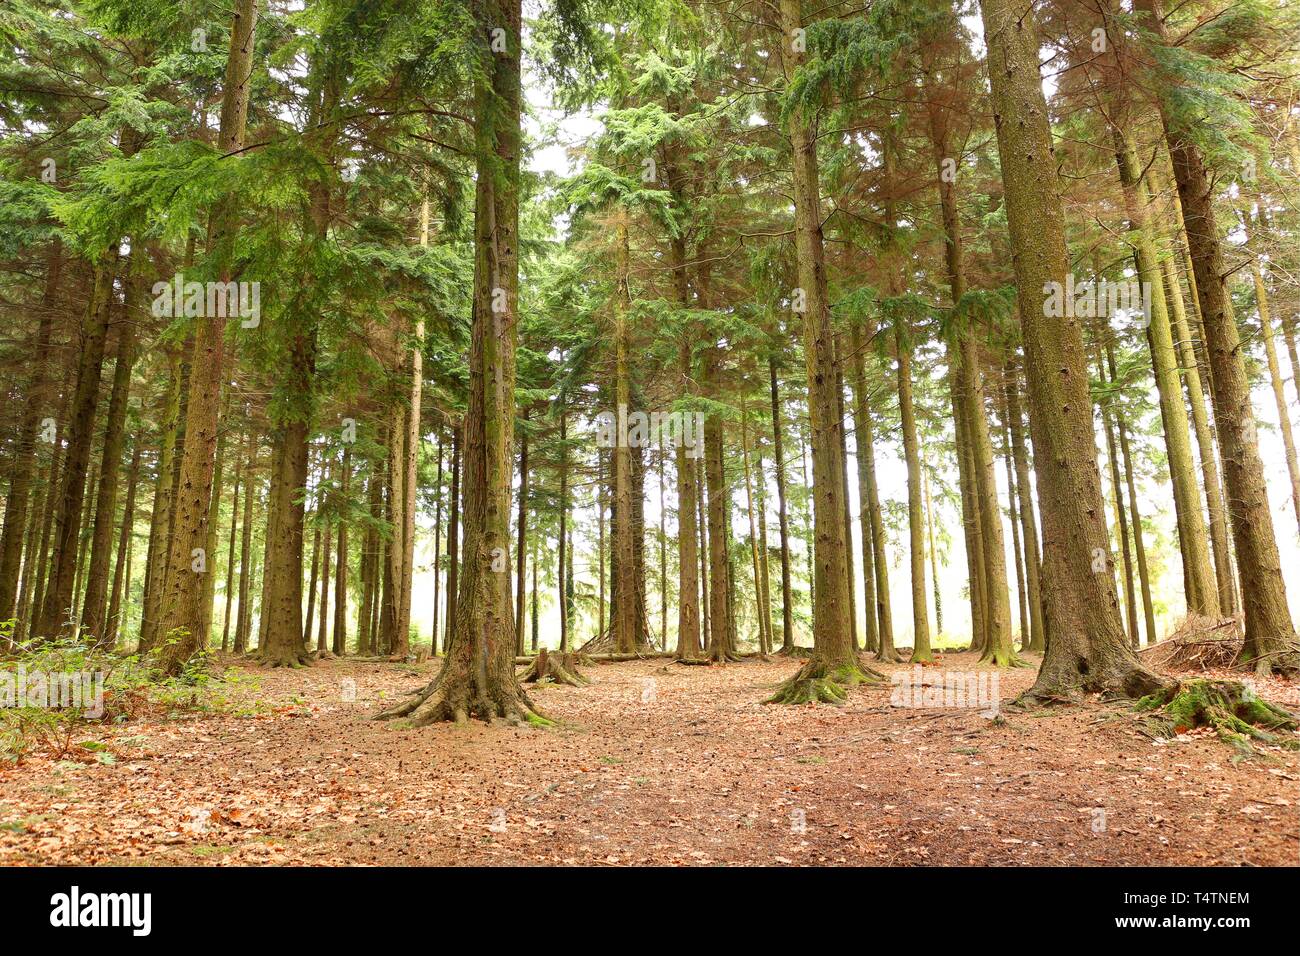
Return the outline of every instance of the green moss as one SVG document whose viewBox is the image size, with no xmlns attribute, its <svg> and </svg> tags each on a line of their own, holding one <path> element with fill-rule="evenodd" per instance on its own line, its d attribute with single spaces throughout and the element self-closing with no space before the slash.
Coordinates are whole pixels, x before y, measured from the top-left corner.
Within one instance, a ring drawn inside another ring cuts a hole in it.
<svg viewBox="0 0 1300 956">
<path fill-rule="evenodd" d="M 1290 733 L 1300 725 L 1294 715 L 1257 697 L 1240 682 L 1198 679 L 1175 684 L 1140 699 L 1135 707 L 1140 711 L 1161 711 L 1152 728 L 1166 737 L 1195 727 L 1206 726 L 1214 729 L 1219 737 L 1244 752 L 1253 752 L 1251 740 L 1291 749 L 1300 749 L 1300 742 Z"/>
<path fill-rule="evenodd" d="M 555 727 L 555 722 L 530 711 L 525 712 L 525 718 L 530 725 L 541 727 Z"/>
</svg>

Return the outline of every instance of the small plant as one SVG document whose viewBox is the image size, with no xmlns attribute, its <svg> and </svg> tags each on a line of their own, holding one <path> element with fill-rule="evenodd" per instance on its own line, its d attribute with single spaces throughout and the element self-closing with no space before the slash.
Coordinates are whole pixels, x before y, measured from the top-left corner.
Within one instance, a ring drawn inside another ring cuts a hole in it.
<svg viewBox="0 0 1300 956">
<path fill-rule="evenodd" d="M 16 762 L 39 750 L 56 759 L 77 759 L 111 763 L 115 759 L 105 743 L 77 740 L 87 724 L 124 723 L 150 713 L 172 716 L 210 708 L 209 686 L 215 680 L 207 654 L 195 655 L 176 677 L 163 677 L 156 663 L 163 647 L 148 655 L 123 655 L 75 637 L 46 640 L 34 639 L 17 644 L 0 669 L 0 760 Z M 12 634 L 12 625 L 0 634 Z"/>
</svg>

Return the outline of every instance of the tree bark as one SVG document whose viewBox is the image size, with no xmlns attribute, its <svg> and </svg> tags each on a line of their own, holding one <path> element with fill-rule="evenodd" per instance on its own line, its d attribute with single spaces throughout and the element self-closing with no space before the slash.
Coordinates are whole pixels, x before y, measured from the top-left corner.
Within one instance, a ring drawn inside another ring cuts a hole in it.
<svg viewBox="0 0 1300 956">
<path fill-rule="evenodd" d="M 159 666 L 168 674 L 176 674 L 198 647 L 202 615 L 201 581 L 194 569 L 194 551 L 206 544 L 223 376 L 225 322 L 211 316 L 196 323 L 185 425 L 185 440 L 177 486 L 177 515 L 163 580 L 158 637 L 165 640 L 174 633 L 179 639 L 164 652 Z M 259 8 L 255 0 L 235 0 L 217 146 L 223 156 L 242 151 L 250 96 L 256 21 Z M 218 264 L 217 272 L 222 282 L 231 282 L 237 229 L 230 199 L 222 201 L 212 215 L 210 237 Z"/>
<path fill-rule="evenodd" d="M 783 427 L 780 412 L 780 400 L 776 358 L 770 355 L 769 362 L 770 393 L 773 435 L 773 456 L 778 498 L 778 521 L 781 555 L 782 617 L 782 653 L 790 653 L 793 649 L 793 604 L 789 542 L 790 537 L 787 505 L 786 470 L 783 447 Z M 867 590 L 867 600 L 872 599 L 875 590 Z M 874 627 L 869 626 L 869 633 L 874 633 Z"/>
<path fill-rule="evenodd" d="M 1047 700 L 1100 691 L 1138 697 L 1165 685 L 1165 681 L 1142 666 L 1129 646 L 1119 614 L 1105 525 L 1082 332 L 1073 316 L 1049 321 L 1037 311 L 1050 282 L 1064 284 L 1068 264 L 1063 213 L 1040 72 L 1038 24 L 1033 12 L 1006 0 L 982 0 L 981 9 L 988 52 L 987 64 L 1018 289 L 1028 385 L 1030 418 L 1043 520 L 1044 574 L 1050 642 L 1030 698 Z"/>
</svg>

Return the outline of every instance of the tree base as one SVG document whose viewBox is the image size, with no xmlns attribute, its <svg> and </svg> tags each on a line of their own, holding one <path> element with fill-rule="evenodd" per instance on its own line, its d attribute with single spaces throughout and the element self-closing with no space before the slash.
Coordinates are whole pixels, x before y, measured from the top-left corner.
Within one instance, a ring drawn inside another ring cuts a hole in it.
<svg viewBox="0 0 1300 956">
<path fill-rule="evenodd" d="M 267 648 L 257 652 L 255 658 L 256 662 L 265 668 L 286 667 L 295 668 L 309 666 L 314 662 L 312 655 L 302 648 Z"/>
<path fill-rule="evenodd" d="M 832 665 L 823 658 L 813 657 L 793 676 L 778 686 L 776 692 L 763 703 L 795 704 L 816 703 L 841 704 L 847 697 L 846 687 L 861 684 L 876 684 L 885 680 L 885 675 L 859 663 Z"/>
<path fill-rule="evenodd" d="M 1300 741 L 1293 736 L 1280 736 L 1277 731 L 1295 731 L 1300 725 L 1294 715 L 1259 698 L 1241 682 L 1205 679 L 1177 683 L 1139 700 L 1136 707 L 1140 710 L 1161 710 L 1161 716 L 1150 719 L 1149 726 L 1161 736 L 1169 737 L 1195 727 L 1204 726 L 1212 728 L 1220 738 L 1245 753 L 1254 753 L 1251 740 L 1291 749 L 1300 749 Z"/>
<path fill-rule="evenodd" d="M 523 723 L 539 726 L 553 726 L 553 722 L 542 715 L 519 685 L 512 670 L 500 678 L 489 672 L 481 678 L 471 673 L 468 657 L 448 657 L 440 673 L 424 687 L 416 691 L 406 700 L 391 707 L 375 716 L 376 720 L 403 719 L 406 727 L 418 727 L 440 722 L 466 723 L 471 717 L 490 723 L 500 719 L 513 726 Z"/>
<path fill-rule="evenodd" d="M 1034 685 L 1016 700 L 1023 706 L 1046 705 L 1077 702 L 1088 694 L 1099 694 L 1108 699 L 1138 699 L 1175 686 L 1177 682 L 1143 666 L 1126 646 L 1124 654 L 1099 655 L 1091 659 L 1079 659 L 1064 655 L 1046 657 L 1040 667 Z"/>
<path fill-rule="evenodd" d="M 1024 668 L 1033 667 L 1031 663 L 1018 656 L 1014 650 L 1008 648 L 1005 652 L 999 653 L 988 649 L 981 655 L 978 664 L 989 664 L 1002 668 Z"/>
<path fill-rule="evenodd" d="M 579 673 L 577 669 L 580 660 L 575 652 L 550 654 L 547 649 L 542 648 L 527 671 L 520 677 L 521 681 L 528 683 L 554 683 L 577 687 L 588 685 L 592 682 Z"/>
<path fill-rule="evenodd" d="M 778 656 L 806 659 L 813 657 L 813 648 L 792 645 L 789 647 L 783 647 L 774 652 Z"/>
<path fill-rule="evenodd" d="M 1292 677 L 1300 676 L 1300 649 L 1288 648 L 1277 652 L 1260 654 L 1252 659 L 1245 656 L 1245 650 L 1235 666 L 1247 670 L 1262 678 L 1271 676 Z"/>
</svg>

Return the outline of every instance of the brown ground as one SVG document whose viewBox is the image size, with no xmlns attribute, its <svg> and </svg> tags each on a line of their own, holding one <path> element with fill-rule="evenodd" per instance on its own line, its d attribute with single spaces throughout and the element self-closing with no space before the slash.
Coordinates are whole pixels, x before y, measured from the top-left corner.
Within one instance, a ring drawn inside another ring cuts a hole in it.
<svg viewBox="0 0 1300 956">
<path fill-rule="evenodd" d="M 241 665 L 224 714 L 170 721 L 138 721 L 81 735 L 110 743 L 116 763 L 57 761 L 39 755 L 0 770 L 0 863 L 447 864 L 1295 864 L 1300 862 L 1300 756 L 1275 750 L 1234 764 L 1232 748 L 1199 732 L 1164 743 L 1143 735 L 1131 710 L 1100 704 L 1036 712 L 1003 711 L 998 722 L 971 710 L 893 708 L 890 687 L 854 689 L 846 706 L 763 707 L 761 700 L 798 665 L 788 660 L 693 668 L 652 660 L 585 668 L 593 686 L 542 688 L 533 699 L 560 724 L 554 730 L 476 724 L 409 730 L 367 719 L 381 704 L 417 686 L 438 666 L 331 662 L 296 671 L 265 671 Z M 1000 696 L 1005 703 L 1031 683 L 1032 669 L 1001 673 Z M 1293 708 L 1300 702 L 1300 687 L 1270 681 L 1260 693 Z M 949 654 L 941 670 L 972 669 L 971 655 Z M 348 678 L 355 681 L 355 703 L 342 700 Z"/>
</svg>

